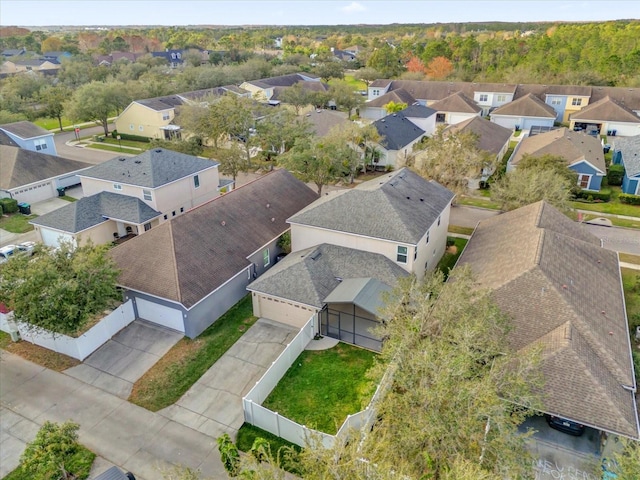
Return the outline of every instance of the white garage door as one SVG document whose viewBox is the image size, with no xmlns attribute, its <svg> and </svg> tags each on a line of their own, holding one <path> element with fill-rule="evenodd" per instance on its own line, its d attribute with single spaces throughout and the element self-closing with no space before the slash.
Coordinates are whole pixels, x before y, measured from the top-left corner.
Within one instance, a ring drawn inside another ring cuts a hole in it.
<svg viewBox="0 0 640 480">
<path fill-rule="evenodd" d="M 260 316 L 272 320 L 287 324 L 300 329 L 316 311 L 287 302 L 268 297 L 259 296 L 258 299 L 260 306 Z"/>
<path fill-rule="evenodd" d="M 139 318 L 179 331 L 184 333 L 185 329 L 181 311 L 179 310 L 168 307 L 140 298 L 136 298 L 136 302 Z"/>
<path fill-rule="evenodd" d="M 48 229 L 40 227 L 40 232 L 42 240 L 45 245 L 50 246 L 55 248 L 59 247 L 60 241 L 67 241 L 72 242 L 73 238 L 71 235 Z"/>
</svg>

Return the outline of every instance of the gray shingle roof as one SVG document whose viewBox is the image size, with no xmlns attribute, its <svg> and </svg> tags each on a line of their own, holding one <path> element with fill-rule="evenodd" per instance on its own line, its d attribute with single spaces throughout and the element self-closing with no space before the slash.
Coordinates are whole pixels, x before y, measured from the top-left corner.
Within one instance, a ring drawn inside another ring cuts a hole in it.
<svg viewBox="0 0 640 480">
<path fill-rule="evenodd" d="M 350 123 L 345 114 L 329 110 L 316 110 L 314 109 L 299 118 L 310 124 L 313 132 L 319 137 L 323 137 L 329 133 L 333 127 L 344 126 Z"/>
<path fill-rule="evenodd" d="M 362 106 L 367 107 L 382 107 L 386 105 L 391 102 L 398 103 L 405 103 L 409 105 L 416 103 L 416 99 L 409 93 L 405 90 L 400 88 L 401 89 L 394 90 L 367 102 Z"/>
<path fill-rule="evenodd" d="M 388 150 L 400 150 L 417 139 L 425 135 L 426 132 L 409 120 L 401 113 L 388 115 L 385 117 L 374 122 L 373 125 L 383 138 L 380 144 Z"/>
<path fill-rule="evenodd" d="M 0 129 L 0 145 L 15 147 L 19 147 L 19 145 L 12 139 L 7 134 L 7 133 Z"/>
<path fill-rule="evenodd" d="M 455 194 L 436 182 L 428 181 L 406 168 L 400 170 L 364 183 L 353 189 L 329 193 L 289 219 L 289 223 L 305 225 L 410 244 L 416 244 L 447 207 Z"/>
<path fill-rule="evenodd" d="M 327 297 L 340 283 L 339 279 L 371 278 L 394 288 L 399 278 L 409 276 L 406 271 L 390 260 L 382 255 L 329 244 L 322 244 L 314 247 L 289 254 L 264 274 L 248 286 L 249 290 L 293 301 L 318 308 L 322 308 Z"/>
<path fill-rule="evenodd" d="M 556 118 L 556 112 L 551 106 L 546 104 L 536 96 L 532 94 L 528 94 L 526 95 L 495 109 L 490 115 L 510 115 L 549 118 Z"/>
<path fill-rule="evenodd" d="M 77 233 L 100 224 L 110 219 L 123 221 L 135 224 L 143 224 L 161 215 L 138 198 L 109 192 L 101 192 L 97 194 L 82 198 L 63 207 L 41 216 L 31 221 L 32 224 L 72 233 Z"/>
<path fill-rule="evenodd" d="M 429 106 L 436 111 L 447 112 L 478 113 L 482 110 L 476 103 L 461 92 L 457 92 Z"/>
<path fill-rule="evenodd" d="M 481 150 L 489 152 L 495 155 L 499 153 L 511 137 L 512 131 L 495 123 L 478 116 L 472 118 L 446 128 L 445 133 L 454 132 L 472 132 L 478 136 L 477 147 Z"/>
<path fill-rule="evenodd" d="M 21 121 L 8 124 L 0 125 L 0 130 L 13 134 L 23 139 L 26 139 L 44 136 L 47 135 L 53 135 L 52 133 L 39 126 L 27 121 Z"/>
<path fill-rule="evenodd" d="M 317 195 L 308 187 L 285 170 L 277 170 L 166 222 L 111 250 L 112 257 L 121 270 L 119 282 L 123 286 L 181 303 L 188 309 L 251 264 L 247 257 L 266 245 L 288 230 L 287 218 L 316 199 Z"/>
<path fill-rule="evenodd" d="M 626 174 L 629 177 L 640 175 L 640 134 L 632 137 L 614 137 L 613 145 L 614 149 L 621 152 L 623 164 L 625 168 Z"/>
<path fill-rule="evenodd" d="M 159 148 L 146 151 L 134 157 L 118 157 L 98 165 L 82 173 L 83 177 L 93 178 L 150 188 L 155 188 L 189 176 L 210 168 L 216 168 L 220 163 L 210 160 L 164 149 Z"/>
<path fill-rule="evenodd" d="M 498 306 L 512 318 L 513 328 L 508 338 L 514 349 L 519 350 L 541 345 L 543 349 L 541 368 L 544 374 L 543 399 L 544 411 L 612 432 L 636 438 L 640 435 L 636 408 L 631 389 L 635 388 L 629 336 L 617 254 L 601 247 L 598 239 L 546 203 L 540 202 L 480 222 L 459 260 L 458 265 L 470 265 L 480 288 L 489 288 Z"/>
</svg>

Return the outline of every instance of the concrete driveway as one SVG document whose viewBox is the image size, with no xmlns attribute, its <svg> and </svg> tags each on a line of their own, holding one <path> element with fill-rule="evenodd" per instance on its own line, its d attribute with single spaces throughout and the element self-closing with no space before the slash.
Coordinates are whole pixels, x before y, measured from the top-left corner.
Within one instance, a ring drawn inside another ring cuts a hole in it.
<svg viewBox="0 0 640 480">
<path fill-rule="evenodd" d="M 68 375 L 106 391 L 122 399 L 127 399 L 130 395 L 134 383 L 156 363 L 182 338 L 184 334 L 151 323 L 143 320 L 135 320 L 97 350 L 81 364 L 63 371 Z"/>
</svg>

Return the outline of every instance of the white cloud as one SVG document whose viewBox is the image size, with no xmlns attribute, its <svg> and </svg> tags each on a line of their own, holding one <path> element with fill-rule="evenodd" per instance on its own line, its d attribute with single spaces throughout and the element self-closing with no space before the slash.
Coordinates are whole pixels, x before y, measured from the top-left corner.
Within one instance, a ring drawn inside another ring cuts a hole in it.
<svg viewBox="0 0 640 480">
<path fill-rule="evenodd" d="M 345 6 L 341 8 L 341 12 L 342 11 L 346 13 L 352 13 L 365 11 L 367 10 L 365 6 L 358 2 L 351 2 L 350 4 Z"/>
</svg>

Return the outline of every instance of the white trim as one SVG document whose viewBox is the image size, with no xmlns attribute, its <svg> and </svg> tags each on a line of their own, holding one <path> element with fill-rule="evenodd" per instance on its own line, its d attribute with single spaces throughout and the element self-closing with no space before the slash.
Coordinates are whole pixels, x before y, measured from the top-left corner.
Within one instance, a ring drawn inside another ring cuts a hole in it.
<svg viewBox="0 0 640 480">
<path fill-rule="evenodd" d="M 589 166 L 594 169 L 597 173 L 596 175 L 599 176 L 603 176 L 605 175 L 603 171 L 585 159 L 582 159 L 568 165 L 568 167 L 572 167 L 579 164 L 583 163 Z M 581 173 L 579 172 L 575 172 L 579 174 Z"/>
<path fill-rule="evenodd" d="M 138 293 L 161 300 L 177 305 L 183 309 L 185 309 L 184 305 L 180 302 L 168 299 L 139 290 L 132 288 L 126 286 L 118 283 L 116 285 L 126 290 L 132 291 L 133 292 Z"/>
<path fill-rule="evenodd" d="M 594 175 L 590 174 L 582 173 L 577 172 L 578 174 L 577 186 L 584 190 L 592 190 L 593 192 L 593 189 L 589 189 L 590 184 L 591 180 Z M 581 186 L 582 182 L 582 178 L 586 176 L 587 178 L 588 176 L 587 184 L 586 188 Z"/>
</svg>

